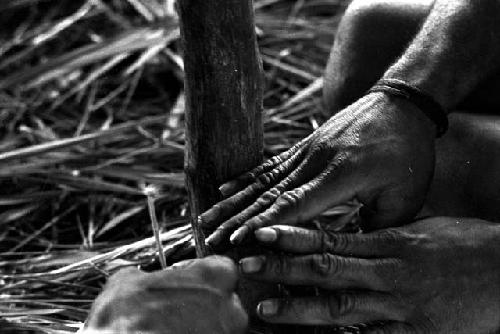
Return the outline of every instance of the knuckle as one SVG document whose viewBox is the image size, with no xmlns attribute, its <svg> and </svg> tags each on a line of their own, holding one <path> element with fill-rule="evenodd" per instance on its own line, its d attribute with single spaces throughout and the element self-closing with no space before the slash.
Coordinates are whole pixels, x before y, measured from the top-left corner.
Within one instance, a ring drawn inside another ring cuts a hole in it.
<svg viewBox="0 0 500 334">
<path fill-rule="evenodd" d="M 275 183 L 282 170 L 279 166 L 278 167 L 272 170 L 261 175 L 257 178 L 257 181 L 264 186 L 268 186 Z"/>
<path fill-rule="evenodd" d="M 219 189 L 223 194 L 227 193 L 228 195 L 232 195 L 246 188 L 250 184 L 256 181 L 257 175 L 256 177 L 257 168 L 261 168 L 259 166 L 253 170 L 242 174 L 236 178 L 225 183 L 220 186 Z"/>
<path fill-rule="evenodd" d="M 350 163 L 352 163 L 352 157 L 350 153 L 346 152 L 341 152 L 343 153 L 338 153 L 335 158 L 331 163 L 329 168 L 333 171 L 338 170 L 342 167 L 346 168 L 346 166 Z"/>
<path fill-rule="evenodd" d="M 305 309 L 309 306 L 309 307 L 312 305 L 308 305 L 304 302 L 299 300 L 295 300 L 292 298 L 286 298 L 282 300 L 281 300 L 279 304 L 278 311 L 280 316 L 289 318 L 293 318 L 302 317 L 300 316 L 304 314 Z M 314 304 L 313 307 L 315 306 Z"/>
<path fill-rule="evenodd" d="M 262 206 L 264 206 L 268 205 L 274 201 L 278 198 L 281 192 L 275 187 L 274 187 L 264 193 L 257 201 L 258 204 Z"/>
<path fill-rule="evenodd" d="M 285 241 L 286 241 L 293 246 L 303 247 L 307 249 L 311 248 L 311 245 L 313 245 L 313 249 L 316 250 L 321 247 L 321 241 L 322 237 L 321 232 L 317 232 L 317 231 L 300 227 L 296 227 L 284 225 L 282 226 L 278 226 L 279 236 Z"/>
<path fill-rule="evenodd" d="M 303 140 L 301 140 L 293 145 L 287 152 L 289 153 L 289 155 L 295 154 L 304 144 Z"/>
<path fill-rule="evenodd" d="M 330 278 L 333 276 L 337 276 L 341 269 L 341 260 L 330 254 L 324 253 L 322 254 L 316 254 L 311 256 L 310 260 L 310 264 L 312 272 L 317 274 L 322 277 L 326 277 Z"/>
<path fill-rule="evenodd" d="M 321 249 L 325 252 L 329 251 L 336 252 L 343 252 L 347 247 L 347 238 L 344 234 L 333 233 L 328 231 L 326 232 L 322 232 L 319 234 L 321 239 L 320 242 Z"/>
<path fill-rule="evenodd" d="M 277 256 L 273 257 L 270 257 L 266 262 L 266 271 L 273 276 L 278 277 L 286 276 L 290 276 L 292 271 L 292 267 L 288 258 L 284 256 Z"/>
<path fill-rule="evenodd" d="M 355 300 L 350 294 L 344 293 L 327 299 L 328 305 L 327 303 L 327 308 L 329 312 L 330 319 L 336 319 L 350 315 L 354 311 L 355 307 Z"/>
<path fill-rule="evenodd" d="M 291 178 L 288 176 L 281 182 L 274 186 L 274 187 L 280 196 L 283 192 L 284 192 L 286 188 L 291 181 Z"/>
<path fill-rule="evenodd" d="M 296 204 L 296 198 L 292 196 L 291 196 L 290 192 L 285 192 L 278 198 L 276 204 L 280 207 L 295 206 Z"/>
<path fill-rule="evenodd" d="M 287 150 L 282 153 L 279 155 L 282 159 L 281 162 L 287 161 L 290 159 L 294 160 L 295 159 L 296 159 L 299 154 L 297 154 L 302 147 L 304 143 L 298 142 Z"/>
<path fill-rule="evenodd" d="M 255 175 L 253 171 L 249 171 L 249 172 L 244 173 L 235 180 L 239 181 L 249 181 L 255 179 Z"/>
<path fill-rule="evenodd" d="M 303 197 L 303 190 L 299 188 L 296 188 L 296 189 L 284 192 L 279 198 L 278 197 L 277 204 L 281 207 L 285 206 L 283 207 L 291 206 L 293 207 L 298 206 Z"/>
<path fill-rule="evenodd" d="M 212 256 L 208 258 L 210 261 L 210 268 L 215 271 L 219 271 L 222 272 L 236 276 L 236 266 L 234 262 L 229 258 L 224 256 Z"/>
<path fill-rule="evenodd" d="M 378 238 L 386 247 L 395 248 L 402 244 L 408 237 L 398 229 L 396 228 L 388 228 L 377 232 L 377 236 Z"/>
<path fill-rule="evenodd" d="M 284 158 L 287 156 L 287 152 L 284 152 L 283 154 L 277 155 L 273 157 L 269 160 L 270 164 L 270 165 L 274 165 L 282 163 Z"/>
<path fill-rule="evenodd" d="M 287 160 L 277 166 L 276 167 L 273 171 L 275 173 L 275 177 L 276 177 L 281 174 L 286 173 L 286 172 L 290 166 L 292 164 L 290 160 Z"/>
<path fill-rule="evenodd" d="M 261 175 L 257 178 L 257 182 L 262 185 L 265 186 L 271 184 L 272 180 L 269 172 Z"/>
<path fill-rule="evenodd" d="M 277 237 L 280 242 L 280 245 L 289 245 L 294 246 L 303 244 L 308 245 L 311 241 L 310 235 L 310 231 L 305 229 L 295 227 L 288 225 L 273 225 L 272 228 L 277 234 Z"/>
<path fill-rule="evenodd" d="M 210 281 L 236 281 L 238 276 L 237 268 L 235 264 L 230 258 L 222 256 L 211 256 L 204 259 L 199 260 L 197 265 L 204 278 Z M 197 264 L 193 264 L 194 267 Z"/>
</svg>

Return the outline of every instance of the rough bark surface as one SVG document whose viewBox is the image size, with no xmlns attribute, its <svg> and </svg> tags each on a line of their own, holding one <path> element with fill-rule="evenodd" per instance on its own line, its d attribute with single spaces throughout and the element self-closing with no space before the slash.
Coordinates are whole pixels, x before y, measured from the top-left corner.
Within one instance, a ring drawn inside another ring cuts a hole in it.
<svg viewBox="0 0 500 334">
<path fill-rule="evenodd" d="M 196 224 L 196 217 L 221 199 L 218 187 L 223 183 L 260 164 L 262 160 L 263 148 L 262 111 L 262 69 L 256 41 L 252 0 L 178 0 L 177 6 L 180 18 L 181 34 L 184 46 L 186 109 L 186 151 L 185 168 L 192 220 Z M 263 285 L 247 281 L 240 281 L 238 292 L 243 303 L 250 313 L 255 309 L 257 301 L 277 290 L 276 286 Z M 236 260 L 245 254 L 250 254 L 252 249 L 230 251 L 225 254 Z"/>
<path fill-rule="evenodd" d="M 262 159 L 263 144 L 262 125 L 262 88 L 261 65 L 257 49 L 254 23 L 253 0 L 234 0 L 218 1 L 196 0 L 179 0 L 177 5 L 180 17 L 184 51 L 186 100 L 187 150 L 185 168 L 187 178 L 191 208 L 194 213 L 199 214 L 220 200 L 219 186 L 223 183 L 259 164 Z"/>
<path fill-rule="evenodd" d="M 258 165 L 262 159 L 263 144 L 262 121 L 262 68 L 256 42 L 253 6 L 253 0 L 178 0 L 177 4 L 184 50 L 186 105 L 186 151 L 185 168 L 192 220 L 196 225 L 196 217 L 221 199 L 218 188 L 221 184 Z M 251 317 L 251 332 L 260 333 L 321 333 L 291 326 L 281 326 L 277 328 L 257 321 L 254 312 L 257 302 L 267 298 L 281 296 L 278 286 L 243 280 L 239 284 L 238 293 Z M 263 251 L 252 247 L 234 250 L 226 254 L 235 259 Z"/>
</svg>

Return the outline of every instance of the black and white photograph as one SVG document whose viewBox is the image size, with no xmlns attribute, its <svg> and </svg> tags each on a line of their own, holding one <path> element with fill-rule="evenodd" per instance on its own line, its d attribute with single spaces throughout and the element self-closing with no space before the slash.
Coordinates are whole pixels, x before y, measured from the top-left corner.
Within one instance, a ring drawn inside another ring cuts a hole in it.
<svg viewBox="0 0 500 334">
<path fill-rule="evenodd" d="M 500 334 L 500 0 L 0 0 L 0 334 Z"/>
</svg>

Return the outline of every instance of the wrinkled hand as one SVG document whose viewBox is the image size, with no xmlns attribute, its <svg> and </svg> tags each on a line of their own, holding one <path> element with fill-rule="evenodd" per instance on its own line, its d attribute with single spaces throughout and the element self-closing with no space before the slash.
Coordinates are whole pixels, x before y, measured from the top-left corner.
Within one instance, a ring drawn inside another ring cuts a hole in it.
<svg viewBox="0 0 500 334">
<path fill-rule="evenodd" d="M 297 255 L 291 256 L 254 257 L 243 259 L 240 264 L 242 272 L 254 279 L 296 285 L 312 285 L 329 291 L 317 297 L 283 300 L 276 299 L 261 302 L 258 307 L 258 313 L 264 320 L 275 323 L 350 325 L 378 321 L 388 321 L 378 327 L 364 328 L 361 333 L 405 334 L 492 333 L 500 328 L 500 226 L 483 221 L 471 219 L 437 217 L 419 221 L 403 227 L 392 228 L 366 234 L 336 234 L 285 226 L 279 226 L 264 228 L 256 232 L 257 239 L 267 245 Z"/>
<path fill-rule="evenodd" d="M 235 291 L 238 273 L 236 267 L 230 259 L 221 257 L 210 257 L 205 259 L 191 261 L 177 268 L 151 273 L 145 273 L 135 269 L 125 269 L 111 277 L 100 296 L 95 301 L 88 319 L 84 333 L 117 334 L 155 334 L 228 333 L 245 333 L 248 320 Z"/>
<path fill-rule="evenodd" d="M 326 210 L 354 199 L 363 203 L 370 213 L 366 218 L 370 228 L 401 224 L 413 218 L 422 205 L 433 173 L 435 126 L 413 105 L 401 99 L 387 97 L 380 93 L 371 93 L 334 116 L 308 137 L 290 149 L 239 178 L 222 186 L 221 191 L 227 198 L 202 215 L 202 225 L 207 232 L 215 231 L 206 241 L 215 246 L 231 235 L 231 243 L 238 244 L 253 230 L 266 226 L 282 224 L 290 225 L 309 220 Z"/>
</svg>

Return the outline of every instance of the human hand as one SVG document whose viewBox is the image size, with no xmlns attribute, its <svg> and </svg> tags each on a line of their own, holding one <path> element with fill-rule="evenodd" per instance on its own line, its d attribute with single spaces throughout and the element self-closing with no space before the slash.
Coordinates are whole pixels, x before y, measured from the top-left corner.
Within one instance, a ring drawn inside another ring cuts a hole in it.
<svg viewBox="0 0 500 334">
<path fill-rule="evenodd" d="M 278 250 L 296 254 L 292 256 L 262 256 L 243 259 L 240 263 L 241 271 L 249 278 L 292 285 L 310 285 L 329 290 L 320 296 L 284 300 L 276 299 L 263 301 L 259 304 L 257 313 L 266 321 L 274 323 L 288 323 L 310 325 L 335 325 L 340 326 L 383 321 L 381 325 L 362 328 L 361 333 L 409 334 L 486 333 L 496 332 L 500 327 L 500 226 L 476 219 L 437 217 L 419 221 L 403 227 L 392 228 L 366 234 L 336 234 L 285 226 L 274 226 L 261 229 L 256 232 L 257 240 Z"/>
<path fill-rule="evenodd" d="M 187 262 L 178 267 L 152 273 L 145 273 L 135 269 L 124 269 L 110 278 L 103 291 L 94 303 L 83 334 L 97 333 L 102 334 L 140 334 L 225 333 L 245 333 L 248 319 L 235 292 L 238 273 L 235 265 L 230 259 L 222 257 L 210 257 Z"/>
<path fill-rule="evenodd" d="M 203 228 L 209 232 L 216 231 L 206 240 L 209 244 L 216 245 L 229 236 L 234 244 L 238 244 L 252 231 L 265 226 L 276 225 L 291 225 L 311 219 L 326 210 L 354 199 L 362 203 L 370 214 L 363 218 L 371 229 L 400 224 L 413 218 L 422 205 L 433 173 L 434 163 L 434 126 L 419 109 L 403 99 L 392 98 L 380 93 L 371 93 L 334 116 L 309 136 L 290 149 L 239 178 L 222 186 L 221 191 L 227 198 L 201 215 Z"/>
</svg>

